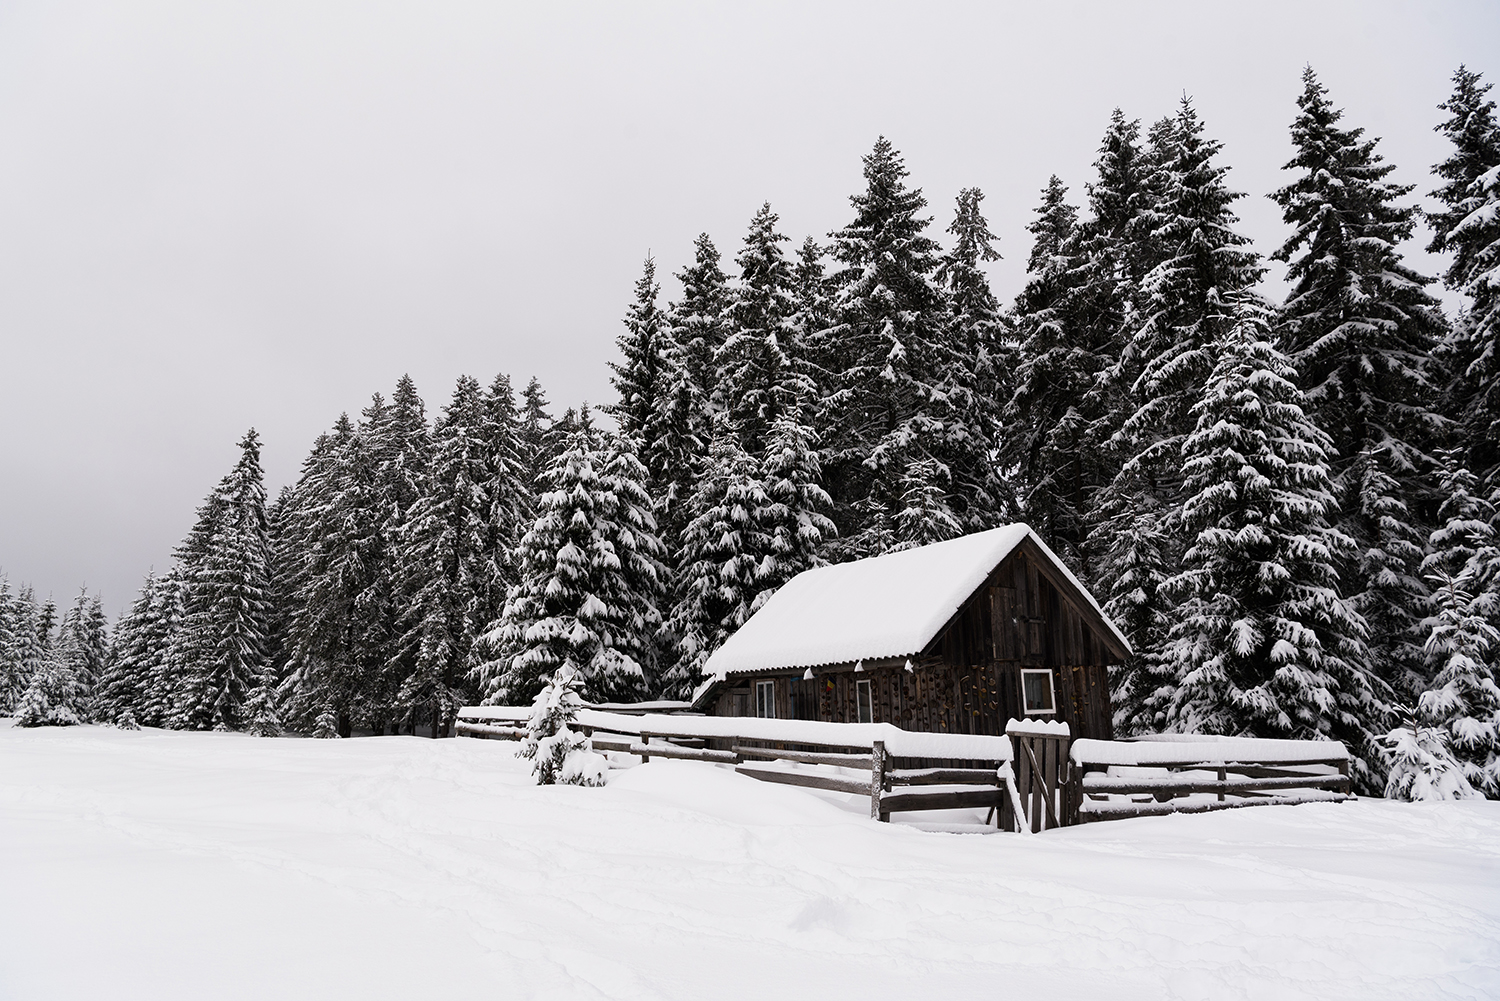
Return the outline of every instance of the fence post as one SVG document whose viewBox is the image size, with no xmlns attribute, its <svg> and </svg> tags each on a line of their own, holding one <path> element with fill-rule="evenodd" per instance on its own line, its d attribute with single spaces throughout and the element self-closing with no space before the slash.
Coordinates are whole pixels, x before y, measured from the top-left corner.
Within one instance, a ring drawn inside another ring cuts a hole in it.
<svg viewBox="0 0 1500 1001">
<path fill-rule="evenodd" d="M 885 745 L 883 741 L 875 740 L 872 747 L 871 800 L 871 819 L 878 821 L 887 821 L 887 817 L 882 815 L 881 801 L 884 784 L 885 762 Z"/>
<path fill-rule="evenodd" d="M 643 747 L 649 747 L 650 734 L 648 732 L 642 731 L 640 735 Z M 650 758 L 649 753 L 642 752 L 641 756 L 643 764 L 649 762 Z"/>
</svg>

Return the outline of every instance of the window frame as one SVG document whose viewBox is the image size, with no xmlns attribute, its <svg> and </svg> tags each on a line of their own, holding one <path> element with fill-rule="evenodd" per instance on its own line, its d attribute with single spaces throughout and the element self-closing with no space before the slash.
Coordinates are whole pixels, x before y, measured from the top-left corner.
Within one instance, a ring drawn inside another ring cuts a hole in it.
<svg viewBox="0 0 1500 1001">
<path fill-rule="evenodd" d="M 1053 669 L 1048 668 L 1023 668 L 1020 672 L 1021 700 L 1024 715 L 1056 715 L 1058 711 L 1057 706 L 1055 681 Z M 1031 708 L 1028 704 L 1027 687 L 1026 683 L 1028 675 L 1045 675 L 1047 679 L 1047 688 L 1049 708 L 1039 709 Z"/>
<path fill-rule="evenodd" d="M 869 679 L 858 679 L 855 683 L 856 721 L 860 723 L 874 723 L 873 698 L 873 687 Z"/>
<path fill-rule="evenodd" d="M 775 679 L 765 679 L 755 681 L 755 708 L 756 718 L 776 719 L 775 692 Z"/>
</svg>

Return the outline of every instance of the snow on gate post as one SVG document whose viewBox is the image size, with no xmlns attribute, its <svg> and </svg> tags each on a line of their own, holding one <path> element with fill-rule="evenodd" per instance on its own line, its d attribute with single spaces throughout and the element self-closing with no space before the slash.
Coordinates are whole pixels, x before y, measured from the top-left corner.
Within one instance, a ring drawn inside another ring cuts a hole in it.
<svg viewBox="0 0 1500 1001">
<path fill-rule="evenodd" d="M 878 821 L 886 821 L 887 817 L 882 816 L 881 799 L 884 785 L 885 759 L 885 743 L 880 740 L 875 740 L 872 745 L 871 802 L 871 819 Z"/>
</svg>

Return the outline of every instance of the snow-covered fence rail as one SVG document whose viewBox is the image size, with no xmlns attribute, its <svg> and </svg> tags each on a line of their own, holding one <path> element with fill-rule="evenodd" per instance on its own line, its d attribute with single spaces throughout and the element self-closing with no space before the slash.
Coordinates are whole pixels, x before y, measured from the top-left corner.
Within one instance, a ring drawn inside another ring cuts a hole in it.
<svg viewBox="0 0 1500 1001">
<path fill-rule="evenodd" d="M 1069 751 L 1072 771 L 1064 824 L 1184 812 L 1198 812 L 1247 806 L 1345 800 L 1350 794 L 1350 754 L 1340 742 L 1169 735 L 1161 735 L 1130 741 L 1077 740 Z"/>
<path fill-rule="evenodd" d="M 634 754 L 647 763 L 652 757 L 694 760 L 734 765 L 738 772 L 762 781 L 870 796 L 872 818 L 887 821 L 892 813 L 969 808 L 993 809 L 1002 829 L 1017 829 L 1014 816 L 1026 817 L 1016 790 L 1012 765 L 1012 743 L 1008 737 L 907 731 L 888 724 L 850 724 L 800 720 L 655 714 L 635 715 L 586 708 L 579 711 L 575 724 L 590 734 L 595 750 Z M 521 707 L 467 707 L 459 711 L 456 735 L 496 739 L 522 739 L 530 709 Z"/>
</svg>

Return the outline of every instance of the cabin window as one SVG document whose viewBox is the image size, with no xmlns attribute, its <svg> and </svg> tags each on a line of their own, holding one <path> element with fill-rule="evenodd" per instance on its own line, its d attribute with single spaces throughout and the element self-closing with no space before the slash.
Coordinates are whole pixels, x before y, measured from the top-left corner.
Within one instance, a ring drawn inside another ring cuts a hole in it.
<svg viewBox="0 0 1500 1001">
<path fill-rule="evenodd" d="M 1028 714 L 1054 714 L 1056 710 L 1053 683 L 1053 675 L 1051 669 L 1027 669 L 1021 671 L 1024 711 Z"/>
<path fill-rule="evenodd" d="M 757 681 L 755 686 L 756 706 L 756 716 L 763 718 L 775 718 L 774 680 Z"/>
<path fill-rule="evenodd" d="M 858 680 L 856 686 L 857 718 L 860 723 L 873 723 L 873 707 L 871 682 L 867 680 Z"/>
</svg>

